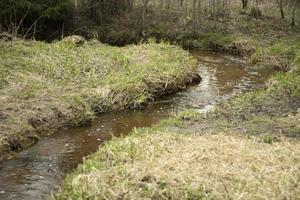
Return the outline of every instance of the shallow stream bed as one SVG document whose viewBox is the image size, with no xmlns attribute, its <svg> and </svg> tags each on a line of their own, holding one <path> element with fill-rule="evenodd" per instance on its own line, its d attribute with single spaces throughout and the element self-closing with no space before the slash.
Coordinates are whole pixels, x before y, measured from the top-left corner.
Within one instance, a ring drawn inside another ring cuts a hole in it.
<svg viewBox="0 0 300 200">
<path fill-rule="evenodd" d="M 192 52 L 193 55 L 198 58 L 199 73 L 202 78 L 202 82 L 198 85 L 189 88 L 188 90 L 180 92 L 174 95 L 162 98 L 157 101 L 152 103 L 143 110 L 133 111 L 113 112 L 99 115 L 91 124 L 82 127 L 58 131 L 56 134 L 43 138 L 35 145 L 17 154 L 10 160 L 0 163 L 0 199 L 48 199 L 58 188 L 66 173 L 70 173 L 76 166 L 82 162 L 82 158 L 96 151 L 101 143 L 110 139 L 111 135 L 118 136 L 127 134 L 135 127 L 149 127 L 164 118 L 168 117 L 172 113 L 185 108 L 194 108 L 205 111 L 214 105 L 242 92 L 262 87 L 264 82 L 273 72 L 274 70 L 250 65 L 242 58 L 221 54 L 197 52 Z"/>
</svg>

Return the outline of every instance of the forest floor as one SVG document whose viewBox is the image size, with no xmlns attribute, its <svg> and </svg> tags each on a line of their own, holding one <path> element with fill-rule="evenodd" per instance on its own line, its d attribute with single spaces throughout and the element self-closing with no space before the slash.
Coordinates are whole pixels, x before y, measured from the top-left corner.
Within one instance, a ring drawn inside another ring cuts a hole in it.
<svg viewBox="0 0 300 200">
<path fill-rule="evenodd" d="M 16 40 L 9 42 L 0 41 L 0 147 L 0 161 L 10 153 L 18 151 L 34 143 L 42 136 L 52 133 L 58 129 L 71 126 L 76 126 L 91 120 L 97 113 L 125 109 L 132 107 L 137 108 L 159 96 L 177 91 L 182 89 L 195 80 L 200 81 L 196 71 L 196 61 L 185 51 L 178 47 L 162 43 L 158 44 L 150 43 L 138 45 L 133 45 L 121 48 L 108 46 L 95 41 L 83 42 L 78 38 L 74 37 L 49 44 L 43 42 Z"/>
<path fill-rule="evenodd" d="M 226 44 L 221 42 L 212 44 L 219 48 L 229 47 L 239 51 L 237 44 L 248 49 L 252 49 L 248 54 L 253 64 L 271 65 L 286 73 L 280 72 L 269 79 L 264 89 L 248 92 L 219 105 L 213 110 L 204 114 L 194 110 L 187 110 L 179 113 L 175 116 L 151 128 L 136 129 L 128 136 L 124 138 L 117 138 L 102 145 L 96 153 L 86 158 L 76 171 L 67 177 L 60 191 L 55 198 L 60 199 L 298 199 L 300 191 L 300 63 L 300 40 L 296 30 L 279 31 L 273 20 L 257 21 L 259 26 L 254 27 L 255 31 L 260 28 L 266 32 L 248 32 L 238 31 L 240 43 L 230 41 Z M 221 41 L 228 41 L 226 35 L 217 34 Z M 251 24 L 245 25 L 245 29 L 250 28 Z M 195 43 L 201 42 L 200 38 Z"/>
<path fill-rule="evenodd" d="M 186 49 L 192 49 L 219 52 L 225 52 L 240 55 L 252 55 L 257 47 L 268 47 L 278 40 L 282 40 L 286 38 L 297 37 L 300 30 L 300 26 L 291 27 L 290 22 L 286 19 L 282 19 L 278 16 L 274 17 L 274 13 L 277 13 L 277 10 L 270 10 L 257 17 L 252 16 L 250 10 L 246 12 L 242 13 L 239 7 L 232 10 L 229 15 L 223 16 L 211 16 L 203 17 L 194 24 L 188 19 L 182 16 L 172 15 L 165 15 L 162 13 L 155 15 L 149 14 L 148 19 L 145 23 L 142 35 L 135 31 L 139 30 L 134 20 L 130 21 L 131 18 L 135 19 L 135 16 L 125 16 L 116 17 L 113 22 L 101 27 L 95 27 L 95 30 L 100 32 L 99 36 L 101 41 L 114 45 L 118 45 L 122 46 L 127 44 L 138 43 L 149 38 L 153 38 L 159 41 L 164 40 L 182 46 Z"/>
</svg>

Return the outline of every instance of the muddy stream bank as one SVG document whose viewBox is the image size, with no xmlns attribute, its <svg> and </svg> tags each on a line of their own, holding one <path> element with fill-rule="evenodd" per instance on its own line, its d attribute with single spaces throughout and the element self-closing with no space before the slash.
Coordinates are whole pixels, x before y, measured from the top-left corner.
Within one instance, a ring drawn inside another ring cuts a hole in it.
<svg viewBox="0 0 300 200">
<path fill-rule="evenodd" d="M 58 188 L 65 175 L 73 170 L 81 162 L 83 157 L 95 152 L 100 144 L 110 139 L 112 135 L 118 136 L 125 135 L 135 127 L 148 127 L 169 116 L 171 113 L 184 108 L 193 108 L 207 110 L 212 106 L 244 91 L 258 88 L 263 86 L 264 81 L 273 73 L 273 70 L 249 65 L 246 60 L 233 56 L 221 54 L 197 52 L 193 52 L 193 55 L 198 58 L 199 73 L 202 78 L 202 82 L 198 85 L 191 87 L 187 90 L 171 96 L 165 97 L 151 104 L 144 110 L 117 112 L 113 112 L 100 115 L 90 124 L 82 127 L 59 131 L 55 134 L 42 139 L 35 145 L 17 154 L 10 160 L 0 163 L 0 199 L 48 199 Z"/>
</svg>

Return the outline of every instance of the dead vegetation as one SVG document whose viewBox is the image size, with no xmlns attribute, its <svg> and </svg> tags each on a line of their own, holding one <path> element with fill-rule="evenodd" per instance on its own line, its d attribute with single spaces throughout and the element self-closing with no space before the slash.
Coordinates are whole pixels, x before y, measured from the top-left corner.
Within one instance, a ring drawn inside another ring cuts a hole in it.
<svg viewBox="0 0 300 200">
<path fill-rule="evenodd" d="M 300 143 L 289 142 L 282 137 L 279 143 L 267 144 L 256 138 L 227 134 L 205 135 L 201 136 L 171 133 L 167 132 L 156 132 L 156 134 L 149 134 L 115 140 L 100 148 L 99 152 L 86 160 L 76 173 L 67 179 L 67 184 L 56 199 L 295 199 L 299 193 L 300 167 L 299 163 L 300 155 L 299 147 Z"/>
</svg>

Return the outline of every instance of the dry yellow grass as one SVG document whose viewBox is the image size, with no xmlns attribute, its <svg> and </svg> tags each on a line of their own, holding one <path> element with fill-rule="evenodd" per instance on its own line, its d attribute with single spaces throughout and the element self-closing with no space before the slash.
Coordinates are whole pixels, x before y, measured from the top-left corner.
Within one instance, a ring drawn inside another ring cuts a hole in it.
<svg viewBox="0 0 300 200">
<path fill-rule="evenodd" d="M 77 172 L 69 177 L 57 199 L 76 199 L 80 198 L 87 199 L 298 199 L 300 194 L 300 142 L 290 142 L 283 138 L 277 143 L 271 145 L 263 143 L 260 139 L 236 135 L 221 134 L 200 136 L 171 133 L 159 133 L 140 136 L 131 136 L 121 140 L 119 139 L 106 144 L 101 150 L 84 162 Z"/>
</svg>

